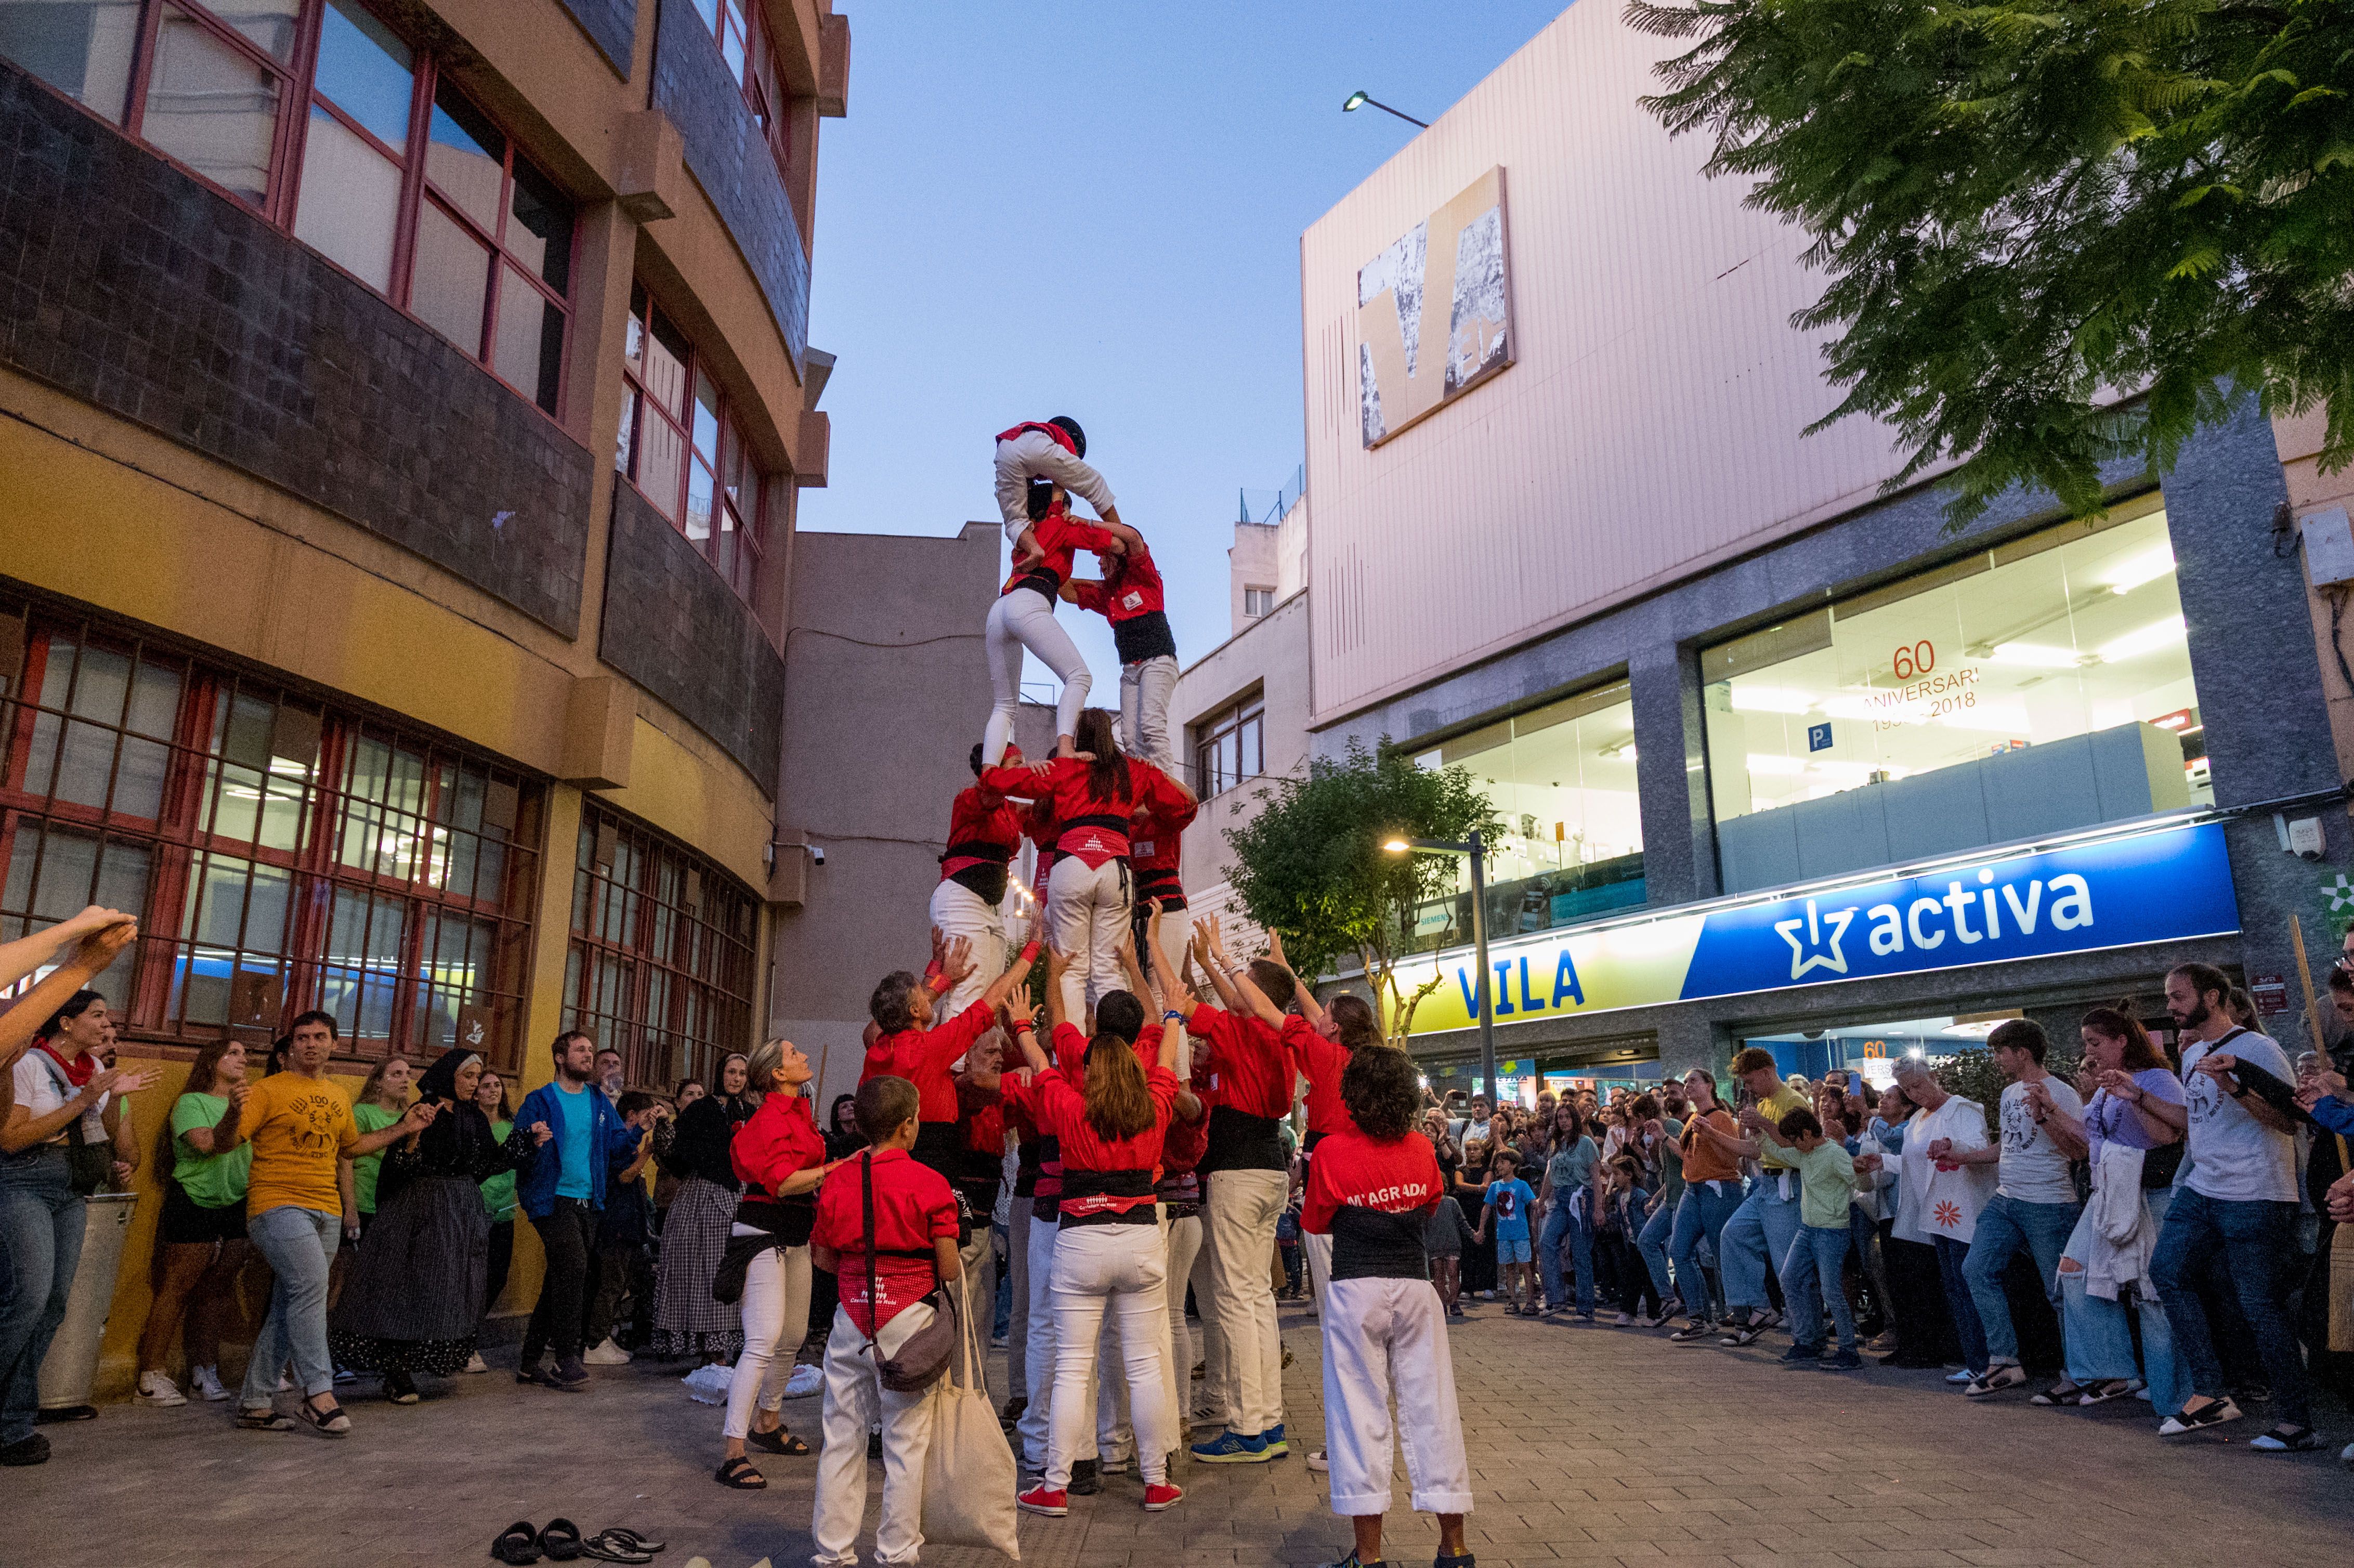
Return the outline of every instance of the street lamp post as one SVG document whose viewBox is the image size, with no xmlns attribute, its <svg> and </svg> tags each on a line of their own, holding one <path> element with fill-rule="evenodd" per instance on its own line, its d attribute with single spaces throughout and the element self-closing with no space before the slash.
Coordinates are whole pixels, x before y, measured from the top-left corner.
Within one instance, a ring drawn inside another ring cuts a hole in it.
<svg viewBox="0 0 2354 1568">
<path fill-rule="evenodd" d="M 1383 111 L 1420 128 L 1428 129 L 1428 123 L 1371 98 L 1369 94 L 1360 90 L 1350 95 L 1341 107 L 1343 112 L 1352 112 L 1362 107 L 1370 106 Z"/>
<path fill-rule="evenodd" d="M 1469 859 L 1472 900 L 1471 919 L 1477 972 L 1476 1001 L 1480 1040 L 1481 1086 L 1495 1105 L 1499 1093 L 1490 994 L 1490 971 L 1484 906 L 1484 846 L 1481 833 L 1475 828 L 1465 842 L 1412 839 L 1392 839 L 1383 848 L 1393 853 L 1420 853 L 1461 855 Z"/>
</svg>

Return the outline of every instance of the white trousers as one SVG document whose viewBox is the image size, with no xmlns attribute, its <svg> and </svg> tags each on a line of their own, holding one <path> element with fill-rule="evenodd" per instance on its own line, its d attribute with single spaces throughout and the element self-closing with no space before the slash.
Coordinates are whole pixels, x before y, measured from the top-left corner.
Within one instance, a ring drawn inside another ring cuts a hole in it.
<svg viewBox="0 0 2354 1568">
<path fill-rule="evenodd" d="M 1288 1171 L 1225 1169 L 1206 1178 L 1203 1255 L 1209 1260 L 1210 1308 L 1224 1340 L 1224 1377 L 1216 1391 L 1227 1426 L 1242 1436 L 1255 1436 L 1283 1422 L 1280 1340 L 1271 1279 L 1275 1231 L 1288 1195 Z"/>
<path fill-rule="evenodd" d="M 962 883 L 943 879 L 936 886 L 929 901 L 929 923 L 949 938 L 963 938 L 970 942 L 974 969 L 942 998 L 938 1016 L 943 1020 L 955 1018 L 1002 974 L 1007 964 L 1006 939 L 1000 906 L 989 904 Z"/>
<path fill-rule="evenodd" d="M 1202 1228 L 1190 1283 L 1200 1317 L 1202 1350 L 1199 1360 L 1204 1368 L 1204 1380 L 1192 1405 L 1194 1421 L 1225 1424 L 1233 1414 L 1225 1403 L 1224 1392 L 1231 1383 L 1231 1366 L 1225 1337 L 1216 1317 L 1211 1283 L 1211 1255 L 1207 1242 L 1207 1206 L 1196 1219 Z M 1181 1381 L 1191 1384 L 1191 1367 L 1181 1372 Z"/>
<path fill-rule="evenodd" d="M 1332 1240 L 1329 1234 L 1303 1233 L 1300 1237 L 1314 1308 L 1320 1322 L 1326 1315 L 1328 1292 L 1331 1280 Z"/>
<path fill-rule="evenodd" d="M 1026 1404 L 1029 1393 L 1027 1354 L 1029 1333 L 1029 1269 L 1028 1248 L 1032 1223 L 1032 1199 L 1013 1195 L 1009 1200 L 1007 1268 L 1010 1281 L 1006 1366 L 1009 1390 L 1023 1395 Z"/>
<path fill-rule="evenodd" d="M 1009 545 L 1018 543 L 1021 534 L 1031 525 L 1027 511 L 1027 486 L 1033 475 L 1050 478 L 1102 514 L 1115 504 L 1112 493 L 1095 469 L 1041 432 L 1030 429 L 1008 440 L 996 441 L 993 450 L 994 490 Z"/>
<path fill-rule="evenodd" d="M 799 1347 L 807 1334 L 811 1285 L 810 1249 L 804 1245 L 762 1251 L 748 1267 L 740 1306 L 745 1340 L 732 1376 L 723 1433 L 729 1439 L 748 1436 L 755 1398 L 761 1411 L 779 1411 Z"/>
<path fill-rule="evenodd" d="M 881 1424 L 885 1472 L 881 1514 L 875 1539 L 875 1559 L 882 1565 L 917 1563 L 923 1537 L 920 1529 L 925 1464 L 931 1434 L 931 1391 L 903 1394 L 883 1389 L 872 1358 L 861 1353 L 867 1341 L 844 1309 L 838 1308 L 825 1358 L 822 1440 L 811 1530 L 816 1568 L 845 1568 L 859 1562 L 854 1547 L 864 1512 L 867 1487 L 867 1443 L 870 1428 Z"/>
<path fill-rule="evenodd" d="M 1033 1216 L 1028 1223 L 1025 1268 L 1027 1333 L 1024 1363 L 1026 1405 L 1016 1425 L 1025 1467 L 1034 1472 L 1043 1472 L 1047 1462 L 1053 1409 L 1055 1404 L 1058 1342 L 1053 1290 L 1055 1261 L 1059 1225 Z M 1097 1419 L 1090 1440 L 1082 1423 L 1082 1440 L 1072 1458 L 1086 1460 L 1123 1454 L 1128 1421 L 1124 1380 L 1099 1383 L 1080 1398 L 1076 1408 L 1095 1407 Z"/>
<path fill-rule="evenodd" d="M 984 765 L 994 766 L 1001 760 L 1013 734 L 1019 704 L 1023 650 L 1035 654 L 1063 683 L 1057 702 L 1056 736 L 1072 736 L 1092 683 L 1088 667 L 1066 631 L 1056 621 L 1050 600 L 1027 588 L 1002 594 L 991 606 L 985 621 L 984 641 L 994 705 L 983 736 Z"/>
<path fill-rule="evenodd" d="M 1158 1225 L 1097 1224 L 1060 1228 L 1055 1246 L 1053 1289 L 1056 1339 L 1055 1394 L 1044 1484 L 1056 1490 L 1067 1486 L 1072 1464 L 1087 1440 L 1089 1395 L 1107 1314 L 1118 1315 L 1123 1378 L 1133 1414 L 1138 1469 L 1147 1486 L 1165 1481 L 1167 1458 L 1175 1443 L 1173 1414 L 1167 1403 L 1164 1367 L 1167 1360 L 1166 1271 L 1162 1236 Z"/>
<path fill-rule="evenodd" d="M 1169 1310 L 1170 1353 L 1165 1364 L 1172 1417 L 1182 1427 L 1191 1405 L 1191 1369 L 1196 1361 L 1185 1313 L 1186 1291 L 1201 1245 L 1202 1222 L 1198 1214 L 1164 1222 L 1166 1292 Z"/>
<path fill-rule="evenodd" d="M 1129 927 L 1130 906 L 1130 879 L 1125 861 L 1115 857 L 1091 868 L 1076 855 L 1066 854 L 1057 857 L 1050 871 L 1047 924 L 1055 948 L 1078 959 L 1062 980 L 1064 1014 L 1077 1026 L 1103 995 L 1123 987 L 1125 980 L 1119 955 L 1120 941 Z"/>
<path fill-rule="evenodd" d="M 1418 1511 L 1458 1515 L 1471 1512 L 1473 1499 L 1443 1308 L 1428 1281 L 1420 1279 L 1356 1278 L 1331 1283 L 1321 1335 L 1331 1503 L 1334 1513 L 1347 1518 L 1384 1514 L 1392 1503 L 1393 1434 L 1403 1449 L 1412 1489 L 1411 1506 Z M 1390 1403 L 1394 1393 L 1397 1414 L 1394 1428 Z"/>
<path fill-rule="evenodd" d="M 1126 752 L 1151 762 L 1174 778 L 1180 776 L 1169 721 L 1169 707 L 1180 673 L 1178 659 L 1165 654 L 1121 665 L 1121 746 Z"/>
</svg>

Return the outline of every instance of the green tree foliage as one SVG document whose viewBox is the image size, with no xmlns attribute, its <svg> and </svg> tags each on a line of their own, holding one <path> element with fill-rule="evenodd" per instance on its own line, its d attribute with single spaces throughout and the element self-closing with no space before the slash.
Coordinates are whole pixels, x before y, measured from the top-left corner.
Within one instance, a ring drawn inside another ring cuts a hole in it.
<svg viewBox="0 0 2354 1568">
<path fill-rule="evenodd" d="M 1999 1109 L 2001 1096 L 2010 1080 L 1997 1065 L 1991 1052 L 1981 1046 L 1963 1049 L 1935 1065 L 1933 1072 L 1939 1082 L 1948 1092 L 1976 1102 L 1984 1110 L 1990 1136 L 1999 1136 Z M 2081 1053 L 2073 1047 L 2063 1048 L 2055 1041 L 2044 1065 L 2048 1072 L 2073 1084 L 2081 1066 Z"/>
<path fill-rule="evenodd" d="M 1225 833 L 1236 857 L 1230 882 L 1253 921 L 1283 936 L 1287 958 L 1304 978 L 1328 973 L 1342 955 L 1354 955 L 1363 966 L 1392 1040 L 1404 1040 L 1416 1006 L 1438 982 L 1435 980 L 1410 997 L 1402 995 L 1394 973 L 1403 932 L 1411 930 L 1417 904 L 1452 893 L 1458 863 L 1452 857 L 1387 853 L 1381 846 L 1394 837 L 1462 841 L 1476 829 L 1492 839 L 1502 828 L 1490 801 L 1465 770 L 1423 768 L 1384 740 L 1373 751 L 1352 741 L 1344 758 L 1312 759 L 1304 779 L 1278 780 L 1259 794 L 1267 807 L 1251 823 Z"/>
<path fill-rule="evenodd" d="M 1670 90 L 1643 101 L 1673 132 L 1712 134 L 1711 174 L 1755 179 L 1750 205 L 1797 220 L 1815 238 L 1807 259 L 1829 275 L 1827 291 L 1795 324 L 1840 333 L 1823 350 L 1844 401 L 1814 428 L 1861 412 L 1890 421 L 1912 450 L 1892 490 L 1950 457 L 1955 527 L 2014 483 L 2043 485 L 2079 515 L 2100 509 L 2099 464 L 2133 455 L 2164 473 L 2195 427 L 2222 411 L 2234 388 L 2254 389 L 2273 415 L 2326 411 L 2325 471 L 2354 453 L 2354 0 L 2086 0 L 1964 5 L 1913 0 L 1630 0 L 1629 24 L 1691 47 L 1657 69 Z M 2124 411 L 2095 406 L 2105 387 L 2145 394 Z"/>
</svg>

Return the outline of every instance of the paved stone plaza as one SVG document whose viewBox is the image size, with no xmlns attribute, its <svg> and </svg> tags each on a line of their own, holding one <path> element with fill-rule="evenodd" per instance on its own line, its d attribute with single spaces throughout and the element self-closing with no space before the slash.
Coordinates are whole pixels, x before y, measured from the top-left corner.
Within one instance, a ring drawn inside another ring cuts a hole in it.
<svg viewBox="0 0 2354 1568">
<path fill-rule="evenodd" d="M 1928 1373 L 1786 1372 L 1766 1352 L 1675 1348 L 1650 1333 L 1507 1321 L 1493 1309 L 1457 1332 L 1458 1372 L 1479 1498 L 1469 1531 L 1483 1568 L 1560 1563 L 1765 1568 L 1999 1568 L 2062 1563 L 2282 1565 L 2344 1563 L 2354 1534 L 2354 1479 L 2334 1459 L 2354 1430 L 2334 1402 L 2322 1407 L 2327 1454 L 2264 1457 L 2244 1446 L 2263 1425 L 2253 1418 L 2223 1439 L 2162 1445 L 2139 1404 L 2084 1413 L 1970 1405 Z M 516 1387 L 504 1367 L 404 1410 L 355 1391 L 351 1439 L 237 1433 L 222 1405 L 163 1411 L 116 1405 L 91 1425 L 50 1428 L 58 1457 L 37 1470 L 0 1472 L 0 1563 L 14 1568 L 99 1564 L 157 1568 L 410 1568 L 488 1563 L 487 1542 L 510 1520 L 569 1517 L 588 1531 L 622 1523 L 667 1540 L 664 1568 L 702 1553 L 717 1568 L 806 1563 L 813 1460 L 753 1455 L 772 1482 L 767 1492 L 734 1493 L 713 1485 L 719 1412 L 687 1400 L 672 1368 L 602 1370 L 586 1396 Z M 1188 1499 L 1170 1514 L 1142 1514 L 1134 1476 L 1114 1478 L 1066 1520 L 1023 1519 L 1023 1562 L 1049 1568 L 1310 1565 L 1342 1556 L 1348 1537 L 1299 1457 L 1261 1467 L 1182 1466 Z M 1304 1456 L 1321 1426 L 1313 1319 L 1287 1319 L 1292 1444 Z M 1436 1530 L 1411 1519 L 1394 1529 L 1389 1558 L 1403 1568 L 1430 1561 Z M 925 1563 L 952 1568 L 998 1561 L 985 1552 L 928 1549 Z M 788 1404 L 789 1425 L 814 1436 L 814 1399 Z"/>
</svg>

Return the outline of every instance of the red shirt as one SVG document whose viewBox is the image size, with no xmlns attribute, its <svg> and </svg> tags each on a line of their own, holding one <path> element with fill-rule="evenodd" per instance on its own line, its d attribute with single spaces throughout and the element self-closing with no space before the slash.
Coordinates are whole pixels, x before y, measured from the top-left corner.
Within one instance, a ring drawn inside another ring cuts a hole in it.
<svg viewBox="0 0 2354 1568">
<path fill-rule="evenodd" d="M 1210 1043 L 1211 1054 L 1208 1091 L 1221 1104 L 1248 1115 L 1267 1118 L 1287 1117 L 1293 1104 L 1293 1064 L 1279 1034 L 1255 1018 L 1235 1014 L 1205 1003 L 1198 1006 L 1187 1024 L 1191 1033 Z"/>
<path fill-rule="evenodd" d="M 1350 1048 L 1318 1033 L 1303 1017 L 1288 1015 L 1279 1035 L 1298 1073 L 1308 1080 L 1307 1121 L 1309 1136 L 1321 1138 L 1355 1127 L 1341 1098 L 1341 1079 L 1352 1054 Z M 1316 1154 L 1320 1159 L 1323 1148 L 1320 1142 Z"/>
<path fill-rule="evenodd" d="M 1055 853 L 1076 855 L 1092 869 L 1129 853 L 1132 817 L 1139 810 L 1172 814 L 1191 805 L 1183 791 L 1158 768 L 1138 758 L 1126 758 L 1129 789 L 1127 797 L 1096 795 L 1090 778 L 1091 764 L 1077 758 L 1056 758 L 1044 773 L 1002 767 L 984 770 L 981 781 L 984 786 L 1018 798 L 1047 800 L 1061 829 L 1055 844 Z"/>
<path fill-rule="evenodd" d="M 1312 1234 L 1331 1234 L 1335 1213 L 1343 1206 L 1400 1214 L 1434 1207 L 1442 1194 L 1439 1169 L 1431 1141 L 1412 1130 L 1397 1140 L 1379 1143 L 1351 1125 L 1323 1139 L 1310 1163 L 1300 1220 L 1302 1229 Z"/>
<path fill-rule="evenodd" d="M 798 1095 L 771 1092 L 735 1134 L 730 1148 L 731 1163 L 738 1178 L 745 1182 L 748 1194 L 757 1192 L 773 1194 L 779 1183 L 792 1173 L 822 1165 L 826 1158 L 824 1139 L 815 1127 L 809 1102 Z"/>
<path fill-rule="evenodd" d="M 872 1155 L 872 1182 L 875 1225 L 875 1310 L 870 1310 L 867 1291 L 864 1209 L 861 1162 L 857 1158 L 839 1168 L 821 1186 L 811 1244 L 837 1252 L 841 1305 L 859 1330 L 871 1339 L 878 1328 L 928 1294 L 938 1281 L 933 1242 L 959 1234 L 957 1202 L 945 1178 L 900 1150 L 886 1150 Z"/>
<path fill-rule="evenodd" d="M 1058 1139 L 1063 1171 L 1140 1171 L 1158 1174 L 1164 1139 L 1179 1086 L 1174 1075 L 1156 1063 L 1147 1069 L 1146 1081 L 1155 1111 L 1154 1125 L 1131 1139 L 1105 1139 L 1087 1120 L 1084 1097 L 1061 1072 L 1034 1075 L 1026 1085 L 1008 1079 L 1008 1093 L 1023 1104 L 1038 1125 Z M 1126 1213 L 1156 1201 L 1150 1190 L 1140 1196 L 1095 1195 L 1064 1201 L 1063 1212 L 1073 1214 L 1108 1212 Z"/>
<path fill-rule="evenodd" d="M 877 1075 L 895 1075 L 909 1079 L 919 1091 L 919 1121 L 953 1124 L 960 1118 L 958 1097 L 950 1068 L 994 1022 L 994 1011 L 984 1001 L 976 1001 L 953 1019 L 927 1029 L 910 1029 L 880 1037 L 866 1053 L 859 1081 L 861 1086 Z"/>
<path fill-rule="evenodd" d="M 1190 1172 L 1195 1169 L 1207 1146 L 1207 1109 L 1205 1105 L 1190 1122 L 1180 1114 L 1172 1114 L 1165 1130 L 1161 1163 L 1164 1173 Z"/>
<path fill-rule="evenodd" d="M 1019 817 L 1002 794 L 976 784 L 959 792 L 953 800 L 946 850 L 940 863 L 942 881 L 978 864 L 1008 864 L 1020 846 L 1022 832 Z"/>
<path fill-rule="evenodd" d="M 1129 861 L 1138 880 L 1147 890 L 1164 893 L 1177 889 L 1183 832 L 1197 816 L 1199 801 L 1180 795 L 1175 806 L 1161 805 L 1135 815 Z"/>
<path fill-rule="evenodd" d="M 1044 558 L 1040 565 L 1018 568 L 1001 591 L 1010 592 L 1038 570 L 1053 572 L 1057 585 L 1071 578 L 1075 554 L 1081 549 L 1104 551 L 1117 540 L 1103 527 L 1068 517 L 1066 508 L 1058 505 L 1049 509 L 1045 517 L 1030 525 L 1032 534 Z"/>
<path fill-rule="evenodd" d="M 1124 555 L 1100 554 L 1102 575 L 1101 582 L 1076 581 L 1073 585 L 1078 607 L 1101 615 L 1115 624 L 1163 609 L 1163 584 L 1148 549 L 1132 548 Z"/>
<path fill-rule="evenodd" d="M 1033 893 L 1041 910 L 1046 903 L 1048 880 L 1054 857 L 1054 844 L 1059 834 L 1050 799 L 1041 798 L 1021 808 L 1018 819 L 1022 833 L 1037 848 Z"/>
</svg>

